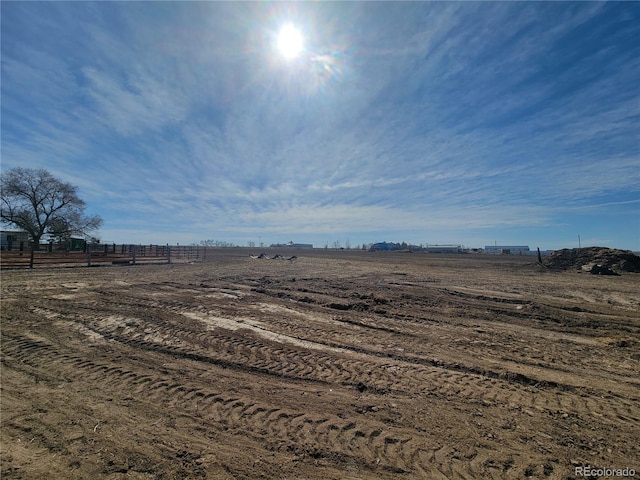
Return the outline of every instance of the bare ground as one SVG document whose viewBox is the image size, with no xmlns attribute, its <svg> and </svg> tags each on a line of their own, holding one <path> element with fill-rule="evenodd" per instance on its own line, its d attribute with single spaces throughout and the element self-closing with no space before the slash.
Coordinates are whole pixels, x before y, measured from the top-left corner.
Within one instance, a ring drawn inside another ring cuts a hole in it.
<svg viewBox="0 0 640 480">
<path fill-rule="evenodd" d="M 633 468 L 640 473 L 640 274 L 605 277 L 569 272 L 551 272 L 533 263 L 531 257 L 445 256 L 426 254 L 300 251 L 295 261 L 252 259 L 245 250 L 227 249 L 204 264 L 48 269 L 2 272 L 1 473 L 5 479 L 209 479 L 297 478 L 321 479 L 422 478 L 574 478 L 574 467 Z"/>
</svg>

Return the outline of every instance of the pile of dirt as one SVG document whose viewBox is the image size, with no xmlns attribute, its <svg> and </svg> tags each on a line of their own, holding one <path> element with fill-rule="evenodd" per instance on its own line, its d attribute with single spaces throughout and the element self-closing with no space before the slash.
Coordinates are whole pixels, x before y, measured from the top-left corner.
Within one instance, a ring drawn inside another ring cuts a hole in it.
<svg viewBox="0 0 640 480">
<path fill-rule="evenodd" d="M 585 247 L 587 248 L 564 249 L 555 251 L 543 261 L 544 265 L 550 268 L 563 270 L 574 269 L 588 271 L 595 274 L 607 269 L 616 273 L 629 272 L 633 272 L 640 273 L 640 256 L 636 255 L 632 251 L 607 248 L 603 247 Z"/>
</svg>

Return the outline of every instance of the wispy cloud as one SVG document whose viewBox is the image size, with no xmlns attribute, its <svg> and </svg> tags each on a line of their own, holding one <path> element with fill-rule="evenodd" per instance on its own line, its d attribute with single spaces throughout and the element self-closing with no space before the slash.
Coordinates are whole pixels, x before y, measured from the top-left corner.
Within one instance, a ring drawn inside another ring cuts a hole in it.
<svg viewBox="0 0 640 480">
<path fill-rule="evenodd" d="M 357 242 L 377 241 L 376 234 L 419 243 L 449 235 L 466 244 L 485 237 L 487 231 L 525 243 L 536 228 L 551 246 L 559 246 L 567 228 L 582 228 L 583 215 L 618 218 L 616 243 L 640 249 L 639 172 L 639 4 L 431 3 L 299 4 L 287 9 L 283 4 L 185 3 L 2 4 L 2 169 L 18 166 L 44 167 L 79 186 L 90 207 L 105 218 L 104 236 L 122 242 L 157 235 L 157 242 L 209 239 L 219 234 L 239 242 L 250 236 L 288 235 L 300 241 L 341 235 Z M 278 26 L 293 19 L 307 37 L 307 55 L 294 63 L 281 61 L 272 45 Z"/>
</svg>

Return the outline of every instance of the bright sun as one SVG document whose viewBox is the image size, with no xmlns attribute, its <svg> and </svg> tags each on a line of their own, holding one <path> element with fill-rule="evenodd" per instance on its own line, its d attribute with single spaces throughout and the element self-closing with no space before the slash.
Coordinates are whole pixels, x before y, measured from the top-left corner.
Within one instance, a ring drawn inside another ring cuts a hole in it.
<svg viewBox="0 0 640 480">
<path fill-rule="evenodd" d="M 288 61 L 295 58 L 303 51 L 303 39 L 301 34 L 292 24 L 284 25 L 278 34 L 277 45 L 280 52 Z"/>
</svg>

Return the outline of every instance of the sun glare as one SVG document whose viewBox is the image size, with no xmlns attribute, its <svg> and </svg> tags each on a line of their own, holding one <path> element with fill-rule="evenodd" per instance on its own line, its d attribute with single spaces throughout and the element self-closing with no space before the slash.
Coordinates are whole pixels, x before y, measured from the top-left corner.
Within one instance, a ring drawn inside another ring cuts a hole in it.
<svg viewBox="0 0 640 480">
<path fill-rule="evenodd" d="M 303 39 L 301 33 L 292 24 L 288 24 L 283 26 L 278 35 L 277 45 L 280 52 L 288 61 L 295 58 L 303 51 Z"/>
</svg>

